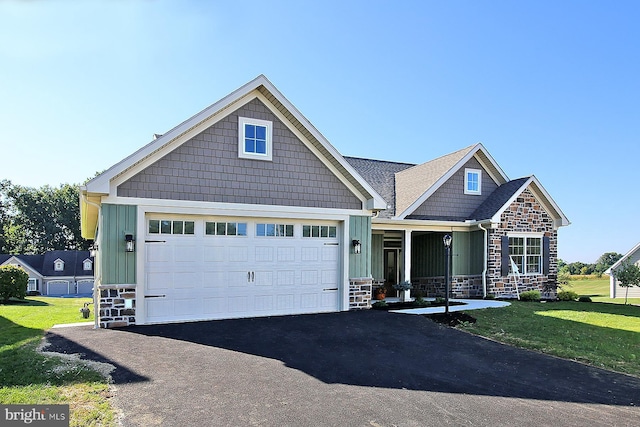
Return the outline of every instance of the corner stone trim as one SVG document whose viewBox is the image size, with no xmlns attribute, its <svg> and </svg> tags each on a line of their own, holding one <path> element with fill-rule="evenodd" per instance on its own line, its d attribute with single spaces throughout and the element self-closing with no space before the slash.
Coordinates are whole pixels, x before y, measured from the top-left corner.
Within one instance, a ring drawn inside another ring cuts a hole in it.
<svg viewBox="0 0 640 427">
<path fill-rule="evenodd" d="M 135 324 L 135 288 L 131 288 L 130 285 L 123 285 L 127 287 L 121 287 L 117 285 L 107 285 L 103 286 L 99 286 L 99 326 L 102 328 L 114 328 L 127 326 Z M 132 308 L 125 308 L 125 300 L 132 300 Z"/>
<path fill-rule="evenodd" d="M 373 278 L 351 278 L 349 281 L 349 310 L 358 309 L 366 309 L 371 308 L 372 288 Z"/>
</svg>

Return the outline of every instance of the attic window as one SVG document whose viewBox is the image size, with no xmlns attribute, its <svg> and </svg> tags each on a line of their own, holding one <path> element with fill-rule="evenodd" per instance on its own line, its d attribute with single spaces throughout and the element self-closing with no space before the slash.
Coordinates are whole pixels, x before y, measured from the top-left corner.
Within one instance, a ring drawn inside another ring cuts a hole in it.
<svg viewBox="0 0 640 427">
<path fill-rule="evenodd" d="M 60 259 L 56 259 L 54 262 L 54 271 L 64 271 L 64 266 L 65 262 Z"/>
<path fill-rule="evenodd" d="M 239 136 L 238 155 L 241 158 L 272 161 L 272 122 L 263 120 L 241 117 L 239 117 Z"/>
<path fill-rule="evenodd" d="M 477 195 L 481 195 L 482 170 L 466 168 L 465 170 L 464 189 L 464 194 Z"/>
<path fill-rule="evenodd" d="M 92 269 L 92 264 L 93 264 L 91 260 L 87 259 L 86 258 L 83 262 L 83 270 L 86 271 L 91 271 Z"/>
</svg>

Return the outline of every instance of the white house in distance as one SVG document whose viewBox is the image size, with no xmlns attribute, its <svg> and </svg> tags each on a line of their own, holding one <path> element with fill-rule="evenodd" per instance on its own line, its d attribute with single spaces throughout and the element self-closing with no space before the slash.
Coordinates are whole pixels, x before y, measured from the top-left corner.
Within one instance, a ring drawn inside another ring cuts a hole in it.
<svg viewBox="0 0 640 427">
<path fill-rule="evenodd" d="M 622 268 L 624 263 L 630 262 L 640 266 L 640 242 L 638 244 L 608 269 L 604 272 L 610 276 L 610 298 L 624 298 L 627 291 L 624 287 L 620 286 L 617 280 L 614 276 L 614 272 L 615 272 Z M 628 290 L 628 298 L 640 298 L 640 287 L 630 287 Z"/>
</svg>

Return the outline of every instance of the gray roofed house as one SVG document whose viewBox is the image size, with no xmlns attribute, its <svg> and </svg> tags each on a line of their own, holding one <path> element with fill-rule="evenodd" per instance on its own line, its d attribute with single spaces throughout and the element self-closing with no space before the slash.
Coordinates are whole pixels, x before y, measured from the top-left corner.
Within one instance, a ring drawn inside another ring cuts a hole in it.
<svg viewBox="0 0 640 427">
<path fill-rule="evenodd" d="M 94 263 L 89 251 L 72 251 L 57 250 L 49 251 L 42 255 L 16 255 L 0 254 L 0 265 L 16 265 L 22 267 L 29 275 L 29 282 L 27 291 L 31 294 L 37 294 L 53 296 L 72 295 L 91 295 L 93 291 L 94 273 Z"/>
<path fill-rule="evenodd" d="M 475 144 L 418 164 L 343 156 L 266 77 L 261 75 L 153 140 L 81 187 L 81 235 L 94 241 L 97 252 L 95 297 L 101 307 L 95 319 L 100 327 L 353 310 L 371 307 L 375 287 L 386 290 L 386 298 L 409 298 L 416 290 L 427 296 L 445 296 L 443 236 L 451 235 L 452 297 L 505 296 L 527 289 L 549 290 L 556 283 L 558 229 L 570 222 L 535 176 L 511 180 L 482 144 Z M 408 279 L 414 289 L 399 296 L 391 285 Z"/>
<path fill-rule="evenodd" d="M 610 276 L 610 298 L 624 298 L 626 296 L 630 298 L 640 298 L 640 287 L 629 287 L 629 288 L 620 286 L 616 277 L 614 276 L 615 272 L 623 268 L 626 263 L 636 264 L 636 265 L 640 266 L 640 242 L 615 263 L 604 273 Z"/>
</svg>

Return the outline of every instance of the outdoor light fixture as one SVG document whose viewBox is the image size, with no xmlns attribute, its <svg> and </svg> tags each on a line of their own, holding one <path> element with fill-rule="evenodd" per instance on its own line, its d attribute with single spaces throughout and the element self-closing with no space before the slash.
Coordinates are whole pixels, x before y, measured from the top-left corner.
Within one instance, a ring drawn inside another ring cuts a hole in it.
<svg viewBox="0 0 640 427">
<path fill-rule="evenodd" d="M 133 237 L 133 234 L 125 234 L 126 252 L 134 252 L 135 246 L 135 241 Z"/>
<path fill-rule="evenodd" d="M 447 234 L 443 237 L 443 241 L 445 249 L 445 313 L 448 317 L 449 311 L 449 293 L 451 274 L 450 275 L 451 267 L 451 263 L 450 265 L 451 257 L 451 252 L 450 254 L 452 239 L 451 235 Z"/>
<path fill-rule="evenodd" d="M 98 251 L 98 247 L 97 243 L 94 242 L 90 247 L 89 249 L 90 251 L 90 257 L 94 257 L 96 256 Z"/>
<path fill-rule="evenodd" d="M 361 241 L 356 239 L 352 241 L 352 244 L 354 249 L 354 253 L 356 254 L 360 254 L 361 252 Z"/>
</svg>

